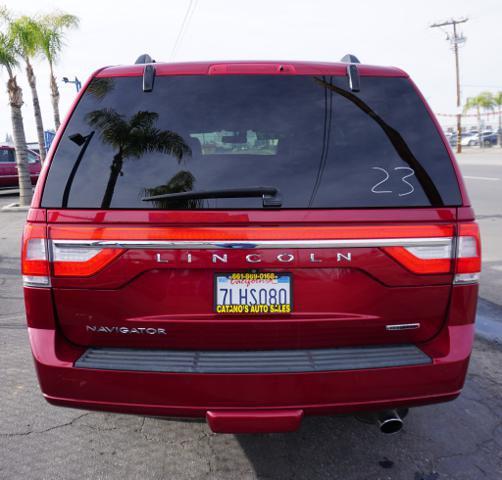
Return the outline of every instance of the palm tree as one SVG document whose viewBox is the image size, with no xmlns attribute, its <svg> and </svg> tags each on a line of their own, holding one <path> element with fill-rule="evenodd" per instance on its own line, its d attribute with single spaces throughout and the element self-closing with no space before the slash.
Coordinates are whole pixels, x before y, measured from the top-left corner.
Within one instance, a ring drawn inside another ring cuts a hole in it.
<svg viewBox="0 0 502 480">
<path fill-rule="evenodd" d="M 54 66 L 64 45 L 64 33 L 65 29 L 78 26 L 79 20 L 77 16 L 61 13 L 43 16 L 39 19 L 40 30 L 40 49 L 49 64 L 50 74 L 51 99 L 53 108 L 55 127 L 57 131 L 60 125 L 59 102 L 59 92 L 54 72 Z"/>
<path fill-rule="evenodd" d="M 43 123 L 36 83 L 36 79 L 31 61 L 36 54 L 40 52 L 40 42 L 41 28 L 40 23 L 36 20 L 27 16 L 23 16 L 13 20 L 9 20 L 9 35 L 15 40 L 20 55 L 24 60 L 26 68 L 26 74 L 31 91 L 36 127 L 39 150 L 42 163 L 46 155 Z"/>
<path fill-rule="evenodd" d="M 14 144 L 16 155 L 16 164 L 18 172 L 18 178 L 20 194 L 19 195 L 19 204 L 22 206 L 27 206 L 31 203 L 32 195 L 32 186 L 27 163 L 27 147 L 21 108 L 23 104 L 22 90 L 17 83 L 16 77 L 14 74 L 14 69 L 18 64 L 17 60 L 18 52 L 15 44 L 12 38 L 4 33 L 0 32 L 0 66 L 6 69 L 8 75 L 7 88 L 11 113 L 12 126 L 14 139 Z"/>
<path fill-rule="evenodd" d="M 502 91 L 498 91 L 493 97 L 494 101 L 494 106 L 498 107 L 497 108 L 498 114 L 498 141 L 499 147 L 501 147 L 502 149 Z"/>
<path fill-rule="evenodd" d="M 478 129 L 479 135 L 481 131 L 481 115 L 479 101 L 478 97 L 468 97 L 466 100 L 463 111 L 464 111 L 464 113 L 468 112 L 470 110 L 475 109 L 476 111 L 477 117 Z"/>
<path fill-rule="evenodd" d="M 486 113 L 493 111 L 495 104 L 494 96 L 491 92 L 485 91 L 486 92 L 481 92 L 478 96 L 480 106 L 485 112 Z"/>
<path fill-rule="evenodd" d="M 154 196 L 173 193 L 187 192 L 192 191 L 195 183 L 195 177 L 190 171 L 182 170 L 175 174 L 172 178 L 168 180 L 165 184 L 149 188 L 144 189 L 143 194 L 146 196 Z M 202 204 L 204 200 L 194 199 L 177 200 L 167 199 L 157 199 L 151 201 L 151 204 L 158 208 L 167 209 L 190 209 L 199 208 Z"/>
<path fill-rule="evenodd" d="M 476 109 L 478 124 L 478 132 L 479 142 L 481 149 L 483 146 L 482 130 L 481 113 L 482 108 L 484 111 L 493 110 L 494 102 L 493 93 L 484 91 L 475 97 L 471 97 L 467 98 L 464 108 L 464 112 L 472 109 Z"/>
<path fill-rule="evenodd" d="M 185 155 L 191 155 L 191 150 L 182 137 L 174 132 L 158 129 L 155 125 L 159 115 L 155 112 L 141 111 L 137 112 L 128 119 L 114 110 L 106 108 L 90 112 L 86 117 L 89 125 L 99 131 L 102 141 L 117 150 L 110 167 L 110 175 L 100 208 L 109 208 L 111 203 L 118 177 L 123 174 L 122 169 L 124 161 L 129 158 L 141 158 L 146 152 L 158 152 L 175 156 L 180 163 Z"/>
</svg>

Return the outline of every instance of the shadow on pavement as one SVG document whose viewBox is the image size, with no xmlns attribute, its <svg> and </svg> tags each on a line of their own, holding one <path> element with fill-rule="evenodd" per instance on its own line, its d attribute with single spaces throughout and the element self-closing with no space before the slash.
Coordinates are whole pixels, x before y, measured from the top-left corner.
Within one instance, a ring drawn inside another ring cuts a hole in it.
<svg viewBox="0 0 502 480">
<path fill-rule="evenodd" d="M 238 442 L 255 469 L 257 478 L 270 479 L 307 479 L 312 480 L 334 478 L 346 479 L 393 478 L 428 479 L 428 474 L 423 473 L 420 468 L 416 468 L 406 476 L 400 476 L 411 467 L 407 461 L 405 470 L 399 467 L 400 446 L 404 433 L 393 436 L 383 436 L 375 426 L 363 424 L 351 417 L 306 417 L 299 432 L 285 434 L 249 435 L 236 435 Z"/>
</svg>

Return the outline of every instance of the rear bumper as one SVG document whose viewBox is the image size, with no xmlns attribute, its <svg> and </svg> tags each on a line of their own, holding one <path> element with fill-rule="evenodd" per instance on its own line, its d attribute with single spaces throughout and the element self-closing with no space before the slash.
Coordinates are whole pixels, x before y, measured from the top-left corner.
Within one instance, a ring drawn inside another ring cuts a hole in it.
<svg viewBox="0 0 502 480">
<path fill-rule="evenodd" d="M 206 417 L 207 412 L 293 410 L 300 411 L 304 414 L 333 414 L 398 407 L 413 406 L 452 400 L 460 393 L 464 382 L 472 346 L 474 324 L 445 327 L 435 339 L 419 347 L 433 360 L 429 363 L 419 365 L 318 372 L 267 373 L 174 373 L 76 368 L 75 363 L 86 350 L 70 344 L 54 330 L 29 328 L 30 341 L 41 388 L 46 399 L 53 404 L 79 408 L 150 415 Z"/>
</svg>

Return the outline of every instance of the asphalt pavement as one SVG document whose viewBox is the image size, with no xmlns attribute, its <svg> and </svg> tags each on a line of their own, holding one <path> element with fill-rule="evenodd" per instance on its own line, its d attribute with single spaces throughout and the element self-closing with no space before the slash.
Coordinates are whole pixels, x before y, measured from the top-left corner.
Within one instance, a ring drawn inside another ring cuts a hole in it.
<svg viewBox="0 0 502 480">
<path fill-rule="evenodd" d="M 457 157 L 472 204 L 481 230 L 483 261 L 483 268 L 480 286 L 480 299 L 478 308 L 477 329 L 479 335 L 502 344 L 502 148 L 496 147 L 482 149 L 478 147 L 468 149 Z"/>
<path fill-rule="evenodd" d="M 481 320 L 465 388 L 461 396 L 453 402 L 414 409 L 407 418 L 404 429 L 396 436 L 382 436 L 376 427 L 360 423 L 351 417 L 307 417 L 298 433 L 287 434 L 247 435 L 213 435 L 204 422 L 168 420 L 58 408 L 45 403 L 39 390 L 28 345 L 19 272 L 19 239 L 25 216 L 23 212 L 0 213 L 0 479 L 121 479 L 250 479 L 437 480 L 501 479 L 502 474 L 502 346 L 496 342 L 497 325 L 502 317 L 502 248 L 502 149 L 479 152 L 473 149 L 459 158 L 463 174 L 480 222 L 483 238 L 484 257 L 479 316 Z M 0 195 L 0 206 L 13 202 L 16 197 Z M 483 334 L 483 328 L 495 328 L 495 333 Z M 488 327 L 482 327 L 483 319 L 488 320 Z"/>
</svg>

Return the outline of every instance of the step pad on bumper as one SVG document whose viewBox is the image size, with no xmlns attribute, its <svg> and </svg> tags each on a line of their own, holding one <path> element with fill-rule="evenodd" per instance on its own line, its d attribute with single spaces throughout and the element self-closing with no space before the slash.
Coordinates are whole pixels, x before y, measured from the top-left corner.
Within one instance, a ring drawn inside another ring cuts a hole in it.
<svg viewBox="0 0 502 480">
<path fill-rule="evenodd" d="M 235 351 L 193 351 L 149 349 L 113 348 L 96 347 L 90 348 L 74 363 L 76 368 L 174 373 L 230 373 L 234 374 L 257 373 L 284 373 L 336 371 L 430 364 L 433 360 L 414 345 L 400 345 L 353 347 L 325 349 L 297 350 Z"/>
</svg>

